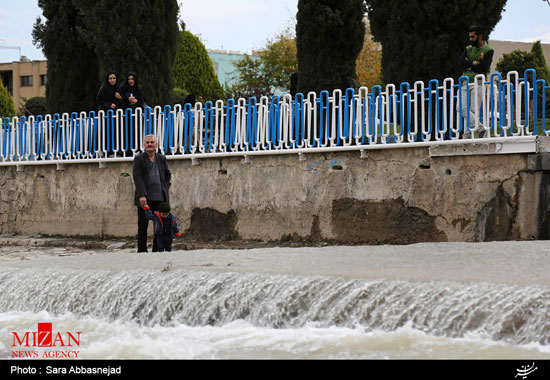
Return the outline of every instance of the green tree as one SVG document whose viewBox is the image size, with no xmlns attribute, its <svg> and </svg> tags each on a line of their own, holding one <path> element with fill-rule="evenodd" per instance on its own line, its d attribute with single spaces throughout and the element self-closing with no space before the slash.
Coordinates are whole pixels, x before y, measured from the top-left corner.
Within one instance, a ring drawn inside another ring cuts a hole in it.
<svg viewBox="0 0 550 380">
<path fill-rule="evenodd" d="M 185 89 L 177 88 L 177 87 L 173 89 L 173 96 L 172 100 L 171 105 L 175 105 L 178 104 L 183 105 L 185 102 L 189 94 Z"/>
<path fill-rule="evenodd" d="M 500 72 L 503 76 L 505 78 L 508 72 L 513 71 L 517 71 L 521 77 L 523 75 L 524 71 L 530 68 L 535 68 L 535 62 L 533 54 L 531 52 L 523 51 L 518 49 L 509 53 L 505 53 L 500 59 L 497 63 L 495 67 L 496 71 Z"/>
<path fill-rule="evenodd" d="M 509 71 L 517 71 L 520 77 L 523 77 L 525 70 L 530 69 L 535 69 L 537 79 L 544 79 L 547 86 L 550 84 L 550 71 L 547 65 L 542 49 L 541 42 L 537 41 L 532 46 L 531 51 L 528 52 L 517 49 L 508 54 L 504 54 L 496 64 L 496 71 L 500 72 L 504 78 L 505 78 Z M 550 116 L 550 91 L 546 91 L 546 117 Z M 540 98 L 542 95 L 542 90 L 539 85 L 537 88 Z M 528 74 L 528 81 L 532 84 L 532 75 Z"/>
<path fill-rule="evenodd" d="M 382 44 L 382 73 L 384 82 L 398 84 L 404 82 L 413 83 L 419 79 L 426 83 L 432 79 L 457 78 L 462 74 L 457 60 L 468 42 L 468 30 L 471 25 L 482 25 L 486 32 L 486 39 L 500 19 L 506 0 L 450 0 L 446 1 L 434 0 L 365 0 L 369 21 L 374 38 Z"/>
<path fill-rule="evenodd" d="M 139 84 L 144 94 L 146 103 L 151 106 L 159 105 L 163 106 L 171 102 L 174 84 L 173 67 L 178 37 L 178 4 L 176 0 L 153 1 L 149 0 L 120 1 L 102 0 L 72 0 L 79 11 L 79 21 L 74 32 L 81 36 L 93 51 L 98 62 L 99 74 L 96 78 L 94 91 L 95 95 L 107 71 L 112 70 L 117 73 L 118 83 L 121 84 L 125 81 L 127 72 L 132 71 L 137 73 Z M 81 72 L 85 65 L 76 68 Z"/>
<path fill-rule="evenodd" d="M 47 70 L 48 80 L 46 84 L 47 109 L 49 113 L 56 113 L 88 111 L 96 108 L 95 98 L 98 87 L 98 67 L 97 60 L 92 49 L 90 49 L 77 31 L 81 24 L 78 10 L 74 5 L 72 0 L 39 0 L 38 4 L 42 11 L 44 21 L 39 17 L 34 24 L 33 33 L 33 43 L 41 48 L 48 61 Z"/>
<path fill-rule="evenodd" d="M 11 117 L 15 116 L 16 112 L 12 97 L 7 89 L 0 80 L 0 120 L 6 117 Z"/>
<path fill-rule="evenodd" d="M 188 92 L 195 95 L 196 97 L 201 96 L 207 101 L 214 101 L 224 97 L 224 93 L 220 85 L 211 61 L 204 45 L 199 39 L 189 31 L 184 30 L 180 32 L 174 64 L 175 86 Z"/>
<path fill-rule="evenodd" d="M 268 40 L 266 46 L 258 52 L 262 65 L 263 75 L 271 79 L 271 86 L 284 92 L 288 92 L 290 88 L 290 75 L 298 71 L 298 64 L 296 40 L 291 28 L 287 28 L 273 39 Z"/>
<path fill-rule="evenodd" d="M 534 43 L 531 50 L 531 54 L 533 55 L 534 63 L 534 67 L 537 72 L 537 77 L 545 80 L 547 85 L 550 85 L 550 71 L 546 63 L 542 48 L 541 41 L 539 40 Z"/>
<path fill-rule="evenodd" d="M 362 0 L 299 0 L 298 5 L 296 33 L 298 57 L 298 91 L 305 94 L 311 91 L 319 92 L 323 90 L 345 89 L 358 86 L 355 63 L 363 45 L 365 30 L 363 19 L 365 8 Z"/>
<path fill-rule="evenodd" d="M 288 28 L 273 38 L 268 40 L 265 47 L 259 50 L 256 55 L 252 56 L 246 55 L 240 60 L 235 63 L 237 74 L 237 84 L 230 86 L 227 90 L 229 96 L 234 98 L 243 97 L 251 97 L 272 96 L 276 90 L 284 93 L 288 93 L 290 89 L 290 76 L 297 71 L 297 57 L 296 40 L 290 28 Z"/>
<path fill-rule="evenodd" d="M 269 97 L 273 95 L 273 81 L 265 72 L 263 68 L 263 63 L 259 57 L 245 54 L 243 58 L 234 63 L 237 73 L 237 83 L 226 88 L 227 97 L 235 99 L 256 97 L 258 99 L 262 96 L 267 96 Z"/>
<path fill-rule="evenodd" d="M 537 79 L 544 79 L 547 85 L 550 84 L 550 71 L 546 64 L 545 58 L 543 54 L 540 41 L 536 41 L 532 46 L 532 50 L 528 52 L 517 49 L 508 54 L 504 54 L 499 60 L 496 65 L 496 71 L 500 72 L 504 78 L 511 71 L 517 71 L 522 78 L 526 69 L 535 69 Z M 527 75 L 530 82 L 532 81 L 532 75 Z"/>
</svg>

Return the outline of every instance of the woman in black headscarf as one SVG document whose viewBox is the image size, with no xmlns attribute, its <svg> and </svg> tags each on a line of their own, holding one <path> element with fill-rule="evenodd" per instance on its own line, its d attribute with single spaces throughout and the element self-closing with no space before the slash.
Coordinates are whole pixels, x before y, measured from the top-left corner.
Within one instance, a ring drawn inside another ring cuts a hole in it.
<svg viewBox="0 0 550 380">
<path fill-rule="evenodd" d="M 106 76 L 102 85 L 98 92 L 96 99 L 100 110 L 107 111 L 111 109 L 115 111 L 119 108 L 121 108 L 122 102 L 122 98 L 121 91 L 117 83 L 116 74 L 113 72 L 109 72 Z"/>
<path fill-rule="evenodd" d="M 121 88 L 123 100 L 122 99 L 123 109 L 130 108 L 134 110 L 139 107 L 144 107 L 144 99 L 143 94 L 138 84 L 136 72 L 129 72 L 127 75 L 127 79 Z"/>
</svg>

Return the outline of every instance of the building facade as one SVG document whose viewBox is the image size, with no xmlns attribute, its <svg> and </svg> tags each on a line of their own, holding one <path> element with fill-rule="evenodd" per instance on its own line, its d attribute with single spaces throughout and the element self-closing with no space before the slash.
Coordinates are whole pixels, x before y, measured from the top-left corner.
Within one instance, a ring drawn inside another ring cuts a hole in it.
<svg viewBox="0 0 550 380">
<path fill-rule="evenodd" d="M 17 110 L 20 111 L 25 101 L 33 97 L 42 96 L 46 96 L 47 70 L 47 60 L 38 60 L 32 61 L 23 56 L 20 60 L 6 63 L 0 63 L 0 76 L 4 86 L 7 88 L 12 97 Z"/>
<path fill-rule="evenodd" d="M 238 72 L 234 63 L 244 58 L 245 54 L 238 51 L 222 50 L 207 49 L 210 60 L 211 60 L 220 85 L 228 87 L 238 82 Z M 257 53 L 254 52 L 249 55 L 252 60 L 260 59 Z"/>
</svg>

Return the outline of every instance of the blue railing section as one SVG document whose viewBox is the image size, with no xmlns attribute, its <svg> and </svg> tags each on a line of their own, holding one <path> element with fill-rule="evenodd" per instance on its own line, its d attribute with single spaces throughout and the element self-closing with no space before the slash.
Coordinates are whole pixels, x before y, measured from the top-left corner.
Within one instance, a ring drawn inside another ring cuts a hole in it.
<svg viewBox="0 0 550 380">
<path fill-rule="evenodd" d="M 500 73 L 494 73 L 487 79 L 481 75 L 476 77 L 472 84 L 467 77 L 460 77 L 458 81 L 448 78 L 441 82 L 435 79 L 428 82 L 403 83 L 399 85 L 375 86 L 370 90 L 365 87 L 328 92 L 290 95 L 211 102 L 163 107 L 118 111 L 60 114 L 42 116 L 3 118 L 0 131 L 0 162 L 4 164 L 40 161 L 103 160 L 132 157 L 141 150 L 144 135 L 157 135 L 160 150 L 166 155 L 184 158 L 190 157 L 264 152 L 297 151 L 342 149 L 391 144 L 409 144 L 462 139 L 466 141 L 476 139 L 481 131 L 487 132 L 484 138 L 536 135 L 548 135 L 548 97 L 550 93 L 550 84 L 537 77 L 535 69 L 528 69 L 521 76 L 516 72 L 509 73 L 504 79 Z M 472 132 L 464 139 L 465 131 Z"/>
</svg>

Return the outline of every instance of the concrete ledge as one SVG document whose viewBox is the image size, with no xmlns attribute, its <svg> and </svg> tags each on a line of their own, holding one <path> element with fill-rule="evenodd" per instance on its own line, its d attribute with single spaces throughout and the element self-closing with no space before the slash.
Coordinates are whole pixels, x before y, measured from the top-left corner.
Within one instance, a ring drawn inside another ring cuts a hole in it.
<svg viewBox="0 0 550 380">
<path fill-rule="evenodd" d="M 465 142 L 461 144 L 430 146 L 429 151 L 431 157 L 459 156 L 478 155 L 510 154 L 527 153 L 537 153 L 539 150 L 539 140 L 534 135 L 532 138 L 524 141 L 511 141 L 491 142 L 491 139 L 486 139 L 481 142 L 477 140 L 472 140 L 472 142 Z"/>
</svg>

